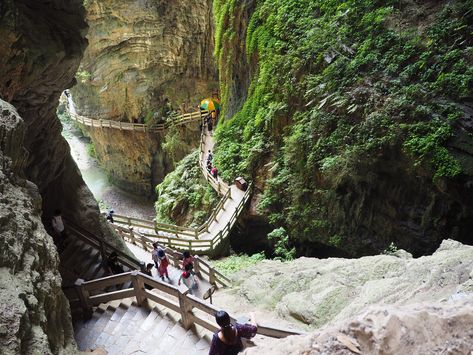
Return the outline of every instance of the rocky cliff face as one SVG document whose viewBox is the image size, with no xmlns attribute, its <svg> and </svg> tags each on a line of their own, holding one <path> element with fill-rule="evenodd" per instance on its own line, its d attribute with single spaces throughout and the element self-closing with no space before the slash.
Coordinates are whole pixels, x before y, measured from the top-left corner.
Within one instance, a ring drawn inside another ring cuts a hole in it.
<svg viewBox="0 0 473 355">
<path fill-rule="evenodd" d="M 319 354 L 351 354 L 346 345 L 350 344 L 362 354 L 469 354 L 472 336 L 473 266 L 473 248 L 452 240 L 444 240 L 438 250 L 432 255 L 414 259 L 407 252 L 400 250 L 391 255 L 370 256 L 357 259 L 330 258 L 326 259 L 302 258 L 289 262 L 264 261 L 234 275 L 234 290 L 220 291 L 214 296 L 214 303 L 237 314 L 243 309 L 259 311 L 261 316 L 259 320 L 262 324 L 282 324 L 286 321 L 299 322 L 297 328 L 308 330 L 310 335 L 284 339 L 279 341 L 269 340 L 262 346 L 247 350 L 246 354 L 304 354 L 312 352 Z M 276 312 L 281 320 L 265 320 L 263 310 Z M 228 291 L 241 299 L 239 303 L 229 302 Z"/>
<path fill-rule="evenodd" d="M 85 15 L 81 0 L 59 0 L 19 1 L 7 0 L 0 3 L 0 13 L 0 97 L 14 106 L 16 110 L 2 101 L 0 127 L 0 186 L 2 198 L 0 202 L 1 258 L 2 310 L 0 323 L 1 352 L 5 354 L 25 354 L 72 353 L 70 347 L 73 342 L 68 304 L 60 289 L 61 280 L 58 271 L 58 258 L 51 238 L 46 232 L 42 222 L 48 228 L 53 209 L 60 208 L 76 222 L 119 245 L 123 246 L 101 222 L 97 205 L 84 183 L 76 166 L 69 154 L 69 147 L 61 135 L 61 125 L 55 114 L 60 93 L 66 88 L 72 86 L 74 76 L 87 43 L 85 39 L 86 30 Z"/>
<path fill-rule="evenodd" d="M 293 336 L 277 341 L 266 339 L 253 348 L 246 349 L 243 354 L 268 354 L 275 355 L 296 354 L 320 354 L 327 355 L 334 354 L 347 355 L 358 354 L 377 355 L 416 354 L 420 355 L 439 354 L 457 354 L 466 355 L 471 354 L 471 343 L 473 336 L 471 325 L 473 321 L 473 301 L 471 296 L 463 300 L 457 300 L 448 302 L 419 304 L 402 307 L 383 306 L 371 307 L 360 315 L 347 321 L 328 328 L 325 328 L 306 336 Z"/>
<path fill-rule="evenodd" d="M 174 167 L 173 160 L 179 161 L 190 151 L 197 146 L 200 136 L 199 123 L 177 127 L 173 130 L 180 141 L 179 146 L 174 149 L 172 158 L 162 147 L 167 132 L 146 133 L 140 132 L 123 131 L 112 129 L 86 129 L 94 145 L 96 154 L 102 166 L 106 169 L 113 184 L 133 194 L 150 198 L 155 196 L 155 188 Z"/>
<path fill-rule="evenodd" d="M 312 329 L 353 317 L 369 305 L 380 305 L 385 304 L 400 305 L 462 297 L 473 292 L 473 248 L 452 240 L 445 240 L 434 254 L 415 259 L 407 252 L 400 250 L 391 255 L 372 256 L 355 259 L 331 258 L 327 259 L 301 258 L 290 262 L 270 261 L 263 261 L 249 269 L 242 271 L 234 277 L 234 292 L 254 306 L 276 311 L 280 317 L 307 325 Z M 221 305 L 217 294 L 214 301 Z"/>
<path fill-rule="evenodd" d="M 2 198 L 0 202 L 0 230 L 2 249 L 0 256 L 0 297 L 2 301 L 0 307 L 0 348 L 2 354 L 39 354 L 58 353 L 62 351 L 73 352 L 74 341 L 68 302 L 61 290 L 61 278 L 58 271 L 59 262 L 55 246 L 41 222 L 41 209 L 42 201 L 37 186 L 22 177 L 27 160 L 27 152 L 22 145 L 26 129 L 24 122 L 13 107 L 0 99 L 0 191 Z"/>
<path fill-rule="evenodd" d="M 188 108 L 195 107 L 201 98 L 208 96 L 216 89 L 216 69 L 212 55 L 213 49 L 213 19 L 210 0 L 179 1 L 148 0 L 131 2 L 124 0 L 107 0 L 105 1 L 90 1 L 87 7 L 87 22 L 90 28 L 88 34 L 89 46 L 85 53 L 78 75 L 80 83 L 74 90 L 78 111 L 92 117 L 131 120 L 145 116 L 159 109 L 167 98 L 176 109 L 184 103 Z"/>
<path fill-rule="evenodd" d="M 78 112 L 89 117 L 129 121 L 149 121 L 155 112 L 161 116 L 166 102 L 178 113 L 195 109 L 202 98 L 209 96 L 218 89 L 214 58 L 212 0 L 182 1 L 149 0 L 141 1 L 112 0 L 106 1 L 90 1 L 87 7 L 87 21 L 90 27 L 88 34 L 89 44 L 77 76 L 79 83 L 72 91 Z M 152 197 L 154 188 L 173 167 L 171 159 L 162 149 L 163 135 L 149 135 L 140 133 L 88 130 L 97 152 L 97 157 L 115 184 L 129 191 Z M 183 144 L 179 158 L 190 152 L 190 148 L 196 146 L 198 135 L 189 130 L 181 129 Z M 119 164 L 117 158 L 125 164 Z"/>
</svg>

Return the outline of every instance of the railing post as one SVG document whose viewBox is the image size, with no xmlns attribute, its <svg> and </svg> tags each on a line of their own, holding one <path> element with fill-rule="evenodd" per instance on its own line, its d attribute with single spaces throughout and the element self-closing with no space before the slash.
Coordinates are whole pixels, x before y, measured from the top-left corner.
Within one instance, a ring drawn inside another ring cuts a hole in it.
<svg viewBox="0 0 473 355">
<path fill-rule="evenodd" d="M 89 294 L 88 290 L 85 289 L 84 284 L 85 281 L 82 279 L 77 279 L 75 283 L 75 287 L 77 291 L 81 305 L 83 311 L 83 315 L 84 319 L 90 319 L 92 316 L 92 308 L 89 301 Z"/>
<path fill-rule="evenodd" d="M 195 237 L 195 239 L 198 239 L 198 229 L 196 229 L 198 228 L 194 229 Z"/>
<path fill-rule="evenodd" d="M 194 270 L 195 274 L 199 275 L 200 277 L 200 260 L 198 257 L 194 259 Z"/>
<path fill-rule="evenodd" d="M 209 267 L 209 283 L 212 284 L 216 283 L 216 278 L 214 270 L 212 267 Z"/>
<path fill-rule="evenodd" d="M 142 248 L 146 251 L 148 251 L 146 242 L 144 237 L 141 233 L 140 236 L 141 241 L 142 245 Z"/>
<path fill-rule="evenodd" d="M 135 270 L 131 272 L 131 278 L 133 286 L 135 293 L 136 299 L 138 306 L 148 305 L 147 304 L 147 299 L 144 286 L 144 282 L 140 275 L 139 271 Z"/>
<path fill-rule="evenodd" d="M 183 293 L 179 290 L 178 292 L 178 296 L 180 309 L 182 326 L 187 330 L 191 327 L 193 319 L 192 318 L 192 305 L 188 302 L 187 301 L 187 296 L 188 290 Z"/>
<path fill-rule="evenodd" d="M 129 228 L 130 234 L 131 243 L 134 245 L 136 245 L 135 237 L 133 228 L 131 227 Z"/>
</svg>

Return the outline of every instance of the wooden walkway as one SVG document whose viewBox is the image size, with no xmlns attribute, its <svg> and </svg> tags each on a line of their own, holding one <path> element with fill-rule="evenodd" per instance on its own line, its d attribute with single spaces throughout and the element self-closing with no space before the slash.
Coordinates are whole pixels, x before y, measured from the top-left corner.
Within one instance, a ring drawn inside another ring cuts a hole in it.
<svg viewBox="0 0 473 355">
<path fill-rule="evenodd" d="M 197 254 L 212 254 L 222 241 L 226 239 L 239 216 L 243 210 L 251 194 L 251 184 L 246 192 L 238 189 L 235 184 L 229 185 L 219 178 L 217 180 L 212 177 L 205 167 L 205 161 L 208 150 L 213 150 L 214 142 L 212 137 L 205 130 L 201 136 L 199 163 L 202 173 L 211 186 L 221 195 L 221 199 L 209 218 L 203 225 L 197 228 L 191 228 L 167 224 L 156 221 L 143 220 L 120 215 L 114 215 L 115 222 L 120 228 L 116 228 L 126 240 L 134 242 L 146 249 L 152 250 L 152 242 L 156 241 L 171 248 L 179 250 L 189 250 Z"/>
<path fill-rule="evenodd" d="M 208 115 L 209 111 L 202 110 L 198 111 L 175 116 L 164 123 L 156 124 L 144 124 L 101 119 L 94 119 L 77 114 L 72 99 L 69 97 L 67 101 L 67 110 L 72 120 L 88 127 L 97 128 L 106 128 L 123 130 L 141 132 L 160 132 L 164 131 L 172 126 L 176 126 L 185 125 L 191 123 L 202 122 L 203 118 Z"/>
</svg>

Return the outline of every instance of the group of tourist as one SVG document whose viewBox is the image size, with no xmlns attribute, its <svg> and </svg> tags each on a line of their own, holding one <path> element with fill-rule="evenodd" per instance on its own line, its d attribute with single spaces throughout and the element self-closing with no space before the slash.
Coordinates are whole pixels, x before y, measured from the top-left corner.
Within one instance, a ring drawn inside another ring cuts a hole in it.
<svg viewBox="0 0 473 355">
<path fill-rule="evenodd" d="M 189 251 L 184 251 L 183 256 L 181 272 L 180 276 L 178 280 L 178 285 L 182 283 L 189 289 L 189 293 L 192 294 L 194 289 L 197 288 L 197 281 L 195 277 L 194 268 L 194 258 Z M 165 277 L 170 281 L 168 271 L 169 261 L 166 254 L 164 249 L 159 246 L 158 243 L 153 243 L 152 259 L 157 270 L 158 274 L 163 282 Z M 152 276 L 151 270 L 153 266 L 151 263 L 147 265 L 148 276 Z"/>
<path fill-rule="evenodd" d="M 218 180 L 218 170 L 216 166 L 212 164 L 213 158 L 213 156 L 211 150 L 208 150 L 208 151 L 206 159 L 206 168 L 207 170 L 215 180 Z"/>
</svg>

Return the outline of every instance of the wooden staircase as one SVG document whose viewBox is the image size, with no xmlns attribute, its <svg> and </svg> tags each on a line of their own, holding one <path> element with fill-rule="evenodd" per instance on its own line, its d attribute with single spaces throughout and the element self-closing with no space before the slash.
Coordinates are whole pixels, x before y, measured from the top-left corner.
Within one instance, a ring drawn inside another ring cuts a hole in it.
<svg viewBox="0 0 473 355">
<path fill-rule="evenodd" d="M 84 351 L 102 348 L 110 355 L 146 354 L 199 355 L 208 354 L 210 345 L 210 335 L 201 329 L 200 333 L 194 326 L 187 330 L 180 324 L 178 314 L 156 304 L 150 306 L 151 310 L 144 307 L 138 307 L 133 297 L 118 301 L 114 301 L 102 304 L 97 307 L 89 320 L 83 321 L 76 321 L 74 325 L 76 341 L 80 350 Z"/>
</svg>

